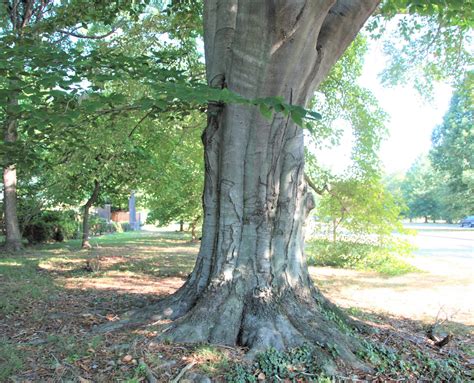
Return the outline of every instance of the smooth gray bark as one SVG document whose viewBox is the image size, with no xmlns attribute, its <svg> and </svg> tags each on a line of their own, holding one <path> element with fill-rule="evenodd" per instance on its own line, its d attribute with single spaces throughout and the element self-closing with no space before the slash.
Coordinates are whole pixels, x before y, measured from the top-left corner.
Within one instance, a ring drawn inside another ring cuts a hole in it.
<svg viewBox="0 0 474 383">
<path fill-rule="evenodd" d="M 180 342 L 206 342 L 247 346 L 254 353 L 269 347 L 280 349 L 300 345 L 305 342 L 321 345 L 319 362 L 329 371 L 336 369 L 325 346 L 338 343 L 340 354 L 347 363 L 361 367 L 354 354 L 357 344 L 339 330 L 325 310 L 341 315 L 339 311 L 320 294 L 309 277 L 304 253 L 303 224 L 306 216 L 313 206 L 313 200 L 304 178 L 304 146 L 302 129 L 282 115 L 275 115 L 270 122 L 262 117 L 256 108 L 239 105 L 209 105 L 207 127 L 202 137 L 205 149 L 205 185 L 203 197 L 204 215 L 202 241 L 195 268 L 181 289 L 154 307 L 155 319 L 166 318 L 176 319 L 161 337 Z M 304 106 L 378 4 L 378 0 L 206 0 L 204 17 L 205 47 L 208 82 L 211 86 L 228 89 L 249 98 L 275 96 L 283 96 L 288 103 Z"/>
</svg>

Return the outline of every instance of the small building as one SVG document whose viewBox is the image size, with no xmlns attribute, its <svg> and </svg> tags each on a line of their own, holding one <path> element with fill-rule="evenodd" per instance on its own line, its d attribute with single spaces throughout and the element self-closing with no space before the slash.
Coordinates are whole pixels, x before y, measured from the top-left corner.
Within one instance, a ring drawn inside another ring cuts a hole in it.
<svg viewBox="0 0 474 383">
<path fill-rule="evenodd" d="M 145 223 L 147 216 L 147 212 L 143 211 L 136 211 L 136 199 L 135 194 L 136 193 L 132 192 L 129 198 L 129 210 L 114 210 L 110 204 L 105 204 L 104 207 L 100 207 L 95 210 L 98 216 L 104 219 L 108 222 L 113 221 L 113 222 L 122 223 L 128 222 L 130 224 L 131 230 L 140 230 L 141 226 Z"/>
</svg>

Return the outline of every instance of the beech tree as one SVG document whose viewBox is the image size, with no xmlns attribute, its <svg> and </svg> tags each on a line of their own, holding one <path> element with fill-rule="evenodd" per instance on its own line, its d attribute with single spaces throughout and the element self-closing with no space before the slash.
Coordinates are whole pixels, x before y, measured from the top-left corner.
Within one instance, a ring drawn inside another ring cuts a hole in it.
<svg viewBox="0 0 474 383">
<path fill-rule="evenodd" d="M 270 347 L 282 349 L 310 342 L 316 347 L 319 361 L 328 373 L 338 369 L 332 357 L 330 345 L 337 344 L 338 355 L 350 366 L 365 369 L 356 356 L 359 346 L 358 341 L 341 331 L 338 325 L 343 322 L 354 324 L 321 295 L 310 279 L 304 254 L 303 223 L 314 203 L 304 178 L 304 116 L 316 116 L 304 110 L 314 93 L 379 4 L 378 0 L 204 0 L 204 40 L 207 88 L 185 87 L 170 76 L 165 76 L 146 62 L 146 71 L 165 78 L 157 84 L 149 75 L 140 82 L 140 86 L 150 86 L 150 97 L 135 103 L 134 107 L 146 112 L 144 118 L 161 110 L 176 99 L 202 104 L 208 102 L 207 126 L 203 134 L 205 174 L 203 200 L 203 236 L 195 267 L 185 283 L 176 293 L 149 309 L 145 315 L 152 313 L 156 320 L 165 318 L 175 320 L 161 337 L 180 342 L 205 342 L 248 346 L 251 355 Z M 187 33 L 186 26 L 181 27 L 178 20 L 186 20 L 187 7 L 195 17 L 194 7 L 200 7 L 201 1 L 172 1 L 171 12 L 176 12 L 176 34 Z M 137 56 L 119 62 L 102 75 L 103 81 L 113 81 L 113 77 L 130 67 L 134 76 L 145 76 L 145 70 L 136 71 Z M 418 1 L 396 0 L 394 8 L 411 12 L 418 7 L 425 12 L 426 7 Z M 89 61 L 87 65 L 95 70 L 102 65 L 103 55 L 86 53 Z M 445 0 L 435 0 L 434 12 L 440 12 Z M 114 60 L 114 53 L 110 52 L 106 61 Z M 67 24 L 76 27 L 80 20 Z M 118 110 L 114 107 L 106 113 Z M 453 1 L 456 6 L 463 2 Z"/>
<path fill-rule="evenodd" d="M 304 180 L 304 154 L 303 129 L 285 114 L 276 114 L 267 119 L 257 108 L 236 104 L 210 103 L 207 126 L 202 137 L 205 153 L 205 181 L 203 199 L 204 213 L 202 242 L 194 270 L 185 283 L 175 294 L 154 307 L 156 316 L 177 319 L 162 336 L 177 342 L 207 342 L 248 346 L 251 354 L 272 347 L 281 349 L 309 342 L 321 345 L 321 362 L 329 371 L 336 368 L 324 348 L 328 341 L 337 343 L 340 354 L 349 364 L 362 367 L 355 355 L 358 343 L 342 333 L 326 313 L 326 309 L 338 312 L 315 288 L 308 274 L 304 253 L 303 230 L 304 219 L 313 207 L 313 199 Z M 229 1 L 209 0 L 204 3 L 204 37 L 207 81 L 211 87 L 227 89 L 249 99 L 281 96 L 288 104 L 305 106 L 337 60 L 355 37 L 366 20 L 378 5 L 377 0 L 347 1 Z"/>
</svg>

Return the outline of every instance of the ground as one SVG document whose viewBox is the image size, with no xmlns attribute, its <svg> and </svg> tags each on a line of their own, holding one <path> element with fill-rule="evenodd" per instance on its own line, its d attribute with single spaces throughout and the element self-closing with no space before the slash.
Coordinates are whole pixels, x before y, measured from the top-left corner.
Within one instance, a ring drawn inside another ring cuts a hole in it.
<svg viewBox="0 0 474 383">
<path fill-rule="evenodd" d="M 318 281 L 323 291 L 336 303 L 344 307 L 355 307 L 359 309 L 379 312 L 429 322 L 439 318 L 474 326 L 474 300 L 469 298 L 474 296 L 474 230 L 462 229 L 454 225 L 424 224 L 405 225 L 419 233 L 410 239 L 417 248 L 412 256 L 405 259 L 422 273 L 411 273 L 388 278 L 372 272 L 330 268 L 310 268 L 312 276 Z"/>
<path fill-rule="evenodd" d="M 243 363 L 244 349 L 207 345 L 189 346 L 156 343 L 155 337 L 167 324 L 163 323 L 106 334 L 94 334 L 97 325 L 119 319 L 125 311 L 145 306 L 176 290 L 192 268 L 199 245 L 180 232 L 125 233 L 93 239 L 91 251 L 79 250 L 80 243 L 76 241 L 28 248 L 24 253 L 13 256 L 0 255 L 0 381 L 29 382 L 124 382 L 188 380 L 193 377 L 197 382 L 204 375 L 212 377 L 213 381 L 227 381 L 232 379 L 229 371 L 235 371 L 234 364 Z M 326 295 L 352 315 L 366 322 L 378 330 L 369 336 L 364 358 L 378 366 L 373 375 L 358 378 L 383 382 L 400 376 L 400 371 L 405 371 L 405 380 L 415 379 L 417 369 L 423 369 L 425 376 L 441 376 L 454 365 L 461 381 L 465 381 L 467 371 L 472 365 L 472 302 L 468 301 L 468 288 L 472 288 L 472 238 L 474 231 L 422 231 L 417 239 L 421 247 L 411 262 L 425 272 L 389 278 L 366 272 L 323 268 L 311 268 L 311 274 Z M 443 348 L 438 349 L 426 335 L 427 326 L 436 321 L 445 321 L 439 328 L 454 334 L 454 339 Z M 270 381 L 264 359 L 252 372 L 255 379 Z M 295 381 L 310 381 L 316 379 L 308 370 L 300 373 L 291 366 Z M 396 349 L 405 354 L 412 367 L 405 367 L 396 355 Z M 271 354 L 267 360 L 272 361 L 285 359 Z"/>
</svg>

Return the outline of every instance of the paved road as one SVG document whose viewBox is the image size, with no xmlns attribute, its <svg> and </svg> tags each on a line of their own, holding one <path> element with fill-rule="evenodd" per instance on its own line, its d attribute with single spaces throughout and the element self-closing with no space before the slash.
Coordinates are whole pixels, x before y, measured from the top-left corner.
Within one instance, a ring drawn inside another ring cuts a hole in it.
<svg viewBox="0 0 474 383">
<path fill-rule="evenodd" d="M 412 229 L 416 229 L 418 233 L 411 241 L 419 248 L 415 252 L 415 257 L 412 263 L 421 269 L 439 275 L 445 275 L 451 278 L 458 276 L 460 278 L 464 276 L 470 278 L 474 281 L 474 230 L 453 225 L 414 224 L 405 226 Z"/>
<path fill-rule="evenodd" d="M 468 325 L 474 325 L 474 230 L 450 225 L 416 224 L 409 227 L 417 229 L 418 233 L 412 240 L 418 247 L 414 256 L 406 260 L 424 272 L 389 278 L 379 276 L 375 273 L 328 268 L 312 268 L 311 273 L 324 292 L 337 303 L 343 306 L 388 313 L 392 315 L 432 322 L 437 316 Z"/>
</svg>

